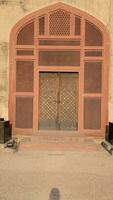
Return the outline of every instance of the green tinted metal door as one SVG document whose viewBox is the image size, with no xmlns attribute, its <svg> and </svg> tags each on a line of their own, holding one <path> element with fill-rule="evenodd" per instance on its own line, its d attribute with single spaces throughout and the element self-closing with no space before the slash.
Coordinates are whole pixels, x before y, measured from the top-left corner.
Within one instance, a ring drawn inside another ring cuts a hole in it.
<svg viewBox="0 0 113 200">
<path fill-rule="evenodd" d="M 77 130 L 78 126 L 78 73 L 65 73 L 60 72 L 56 73 L 40 73 L 40 108 L 39 127 L 40 129 L 51 130 Z"/>
</svg>

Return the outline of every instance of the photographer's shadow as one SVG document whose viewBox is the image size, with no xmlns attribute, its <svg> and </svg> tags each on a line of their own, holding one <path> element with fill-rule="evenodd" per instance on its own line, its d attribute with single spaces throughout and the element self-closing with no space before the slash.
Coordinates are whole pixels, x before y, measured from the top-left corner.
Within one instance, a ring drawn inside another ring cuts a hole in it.
<svg viewBox="0 0 113 200">
<path fill-rule="evenodd" d="M 60 192 L 58 188 L 52 188 L 49 195 L 49 200 L 60 200 Z"/>
</svg>

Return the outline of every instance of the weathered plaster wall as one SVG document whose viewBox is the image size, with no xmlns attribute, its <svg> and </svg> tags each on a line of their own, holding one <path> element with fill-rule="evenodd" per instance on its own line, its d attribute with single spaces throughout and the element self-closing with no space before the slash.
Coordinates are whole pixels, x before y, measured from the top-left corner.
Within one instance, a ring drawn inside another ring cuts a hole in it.
<svg viewBox="0 0 113 200">
<path fill-rule="evenodd" d="M 110 35 L 110 59 L 109 80 L 109 118 L 112 122 L 113 120 L 113 24 L 113 11 L 112 13 L 113 7 L 113 0 L 60 0 L 62 1 L 56 0 L 0 0 L 0 117 L 5 117 L 7 120 L 8 116 L 8 79 L 9 73 L 8 75 L 9 70 L 8 69 L 9 63 L 8 56 L 9 38 L 10 32 L 12 28 L 15 24 L 17 22 L 23 17 L 28 14 L 39 9 L 58 2 L 63 2 L 80 9 L 85 11 L 94 16 L 104 23 L 108 30 Z"/>
</svg>

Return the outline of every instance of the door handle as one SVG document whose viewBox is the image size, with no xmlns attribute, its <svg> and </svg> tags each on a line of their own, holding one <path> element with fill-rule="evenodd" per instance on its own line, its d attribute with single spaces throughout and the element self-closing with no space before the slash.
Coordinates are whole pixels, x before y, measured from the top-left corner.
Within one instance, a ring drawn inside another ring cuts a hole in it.
<svg viewBox="0 0 113 200">
<path fill-rule="evenodd" d="M 56 100 L 53 102 L 57 103 L 61 103 L 61 101 L 60 100 Z"/>
</svg>

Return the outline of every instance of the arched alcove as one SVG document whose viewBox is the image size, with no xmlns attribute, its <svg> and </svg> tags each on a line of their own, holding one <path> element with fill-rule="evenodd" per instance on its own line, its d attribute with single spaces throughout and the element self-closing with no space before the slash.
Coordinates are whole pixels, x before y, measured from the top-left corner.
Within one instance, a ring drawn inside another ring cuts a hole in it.
<svg viewBox="0 0 113 200">
<path fill-rule="evenodd" d="M 9 117 L 12 122 L 14 133 L 33 133 L 39 130 L 66 130 L 81 133 L 92 136 L 102 136 L 105 132 L 105 127 L 107 123 L 108 89 L 108 59 L 109 53 L 108 34 L 104 25 L 98 20 L 84 12 L 63 3 L 58 3 L 35 12 L 25 17 L 16 24 L 12 30 L 10 41 L 10 87 L 9 100 L 10 104 L 9 111 Z"/>
</svg>

